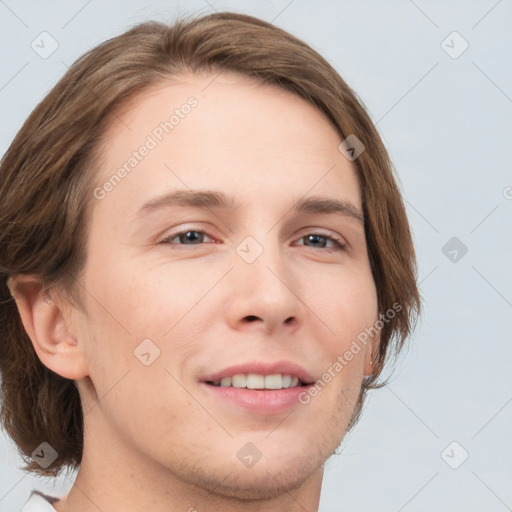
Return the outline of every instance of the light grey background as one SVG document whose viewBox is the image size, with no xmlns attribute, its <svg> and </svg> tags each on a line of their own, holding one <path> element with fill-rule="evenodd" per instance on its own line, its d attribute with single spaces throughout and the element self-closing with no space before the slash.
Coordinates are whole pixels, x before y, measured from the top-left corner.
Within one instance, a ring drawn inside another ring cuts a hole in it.
<svg viewBox="0 0 512 512">
<path fill-rule="evenodd" d="M 422 294 L 425 302 L 424 316 L 388 388 L 373 392 L 357 429 L 346 437 L 341 453 L 328 462 L 320 508 L 322 512 L 347 511 L 399 512 L 442 511 L 512 511 L 512 388 L 511 383 L 512 347 L 510 329 L 512 306 L 511 259 L 512 176 L 510 172 L 512 119 L 512 4 L 511 0 L 449 1 L 404 0 L 380 1 L 287 0 L 261 1 L 141 1 L 30 1 L 0 0 L 0 154 L 4 153 L 25 118 L 68 67 L 83 51 L 147 18 L 171 21 L 179 14 L 232 10 L 259 16 L 297 35 L 326 57 L 363 99 L 379 129 L 397 167 L 416 241 Z M 12 444 L 0 437 L 0 511 L 18 511 L 33 487 L 59 493 L 72 483 L 62 477 L 54 491 L 50 482 L 24 475 Z M 60 45 L 53 54 L 44 60 L 30 46 L 46 30 Z M 469 249 L 464 256 L 458 246 L 441 249 L 454 236 Z M 470 456 L 458 469 L 452 469 L 463 460 L 466 451 Z"/>
</svg>

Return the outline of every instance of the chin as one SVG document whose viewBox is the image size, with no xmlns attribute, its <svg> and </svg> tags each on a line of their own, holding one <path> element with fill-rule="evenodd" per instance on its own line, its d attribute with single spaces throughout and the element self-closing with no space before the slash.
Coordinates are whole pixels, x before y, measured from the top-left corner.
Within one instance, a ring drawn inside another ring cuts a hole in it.
<svg viewBox="0 0 512 512">
<path fill-rule="evenodd" d="M 239 500 L 264 500 L 276 498 L 292 491 L 300 488 L 308 479 L 312 477 L 322 464 L 304 464 L 304 461 L 299 461 L 290 467 L 277 469 L 263 466 L 258 469 L 255 467 L 241 471 L 231 472 L 221 483 L 215 482 L 212 491 L 218 495 Z"/>
<path fill-rule="evenodd" d="M 188 483 L 205 490 L 209 493 L 231 499 L 249 501 L 274 499 L 299 488 L 322 468 L 325 461 L 333 451 L 329 449 L 327 453 L 319 449 L 313 452 L 305 450 L 292 456 L 283 454 L 276 450 L 275 455 L 267 455 L 250 468 L 245 467 L 237 460 L 232 464 L 228 464 L 217 467 L 196 464 L 194 469 L 190 468 L 185 472 L 181 471 L 181 477 Z"/>
</svg>

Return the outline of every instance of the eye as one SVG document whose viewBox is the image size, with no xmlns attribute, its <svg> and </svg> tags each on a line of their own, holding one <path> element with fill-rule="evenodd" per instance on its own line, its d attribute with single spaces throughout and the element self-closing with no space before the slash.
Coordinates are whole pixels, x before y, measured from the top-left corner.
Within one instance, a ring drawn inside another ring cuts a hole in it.
<svg viewBox="0 0 512 512">
<path fill-rule="evenodd" d="M 315 233 L 311 233 L 300 238 L 297 244 L 315 248 L 324 249 L 330 249 L 341 250 L 345 248 L 345 246 L 340 239 L 331 236 Z"/>
<path fill-rule="evenodd" d="M 187 230 L 168 236 L 159 243 L 173 244 L 186 245 L 198 245 L 202 244 L 206 242 L 213 242 L 213 239 L 209 235 L 202 231 L 194 230 Z"/>
</svg>

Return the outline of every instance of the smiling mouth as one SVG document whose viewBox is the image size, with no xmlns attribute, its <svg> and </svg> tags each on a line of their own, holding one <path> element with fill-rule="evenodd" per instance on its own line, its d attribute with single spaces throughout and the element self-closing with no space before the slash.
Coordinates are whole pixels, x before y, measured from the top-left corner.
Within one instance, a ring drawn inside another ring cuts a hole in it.
<svg viewBox="0 0 512 512">
<path fill-rule="evenodd" d="M 236 374 L 230 377 L 224 377 L 219 380 L 213 381 L 205 381 L 205 383 L 216 387 L 258 390 L 277 390 L 301 387 L 310 385 L 303 381 L 296 376 L 288 374 L 278 374 L 266 375 L 250 373 L 248 374 Z"/>
</svg>

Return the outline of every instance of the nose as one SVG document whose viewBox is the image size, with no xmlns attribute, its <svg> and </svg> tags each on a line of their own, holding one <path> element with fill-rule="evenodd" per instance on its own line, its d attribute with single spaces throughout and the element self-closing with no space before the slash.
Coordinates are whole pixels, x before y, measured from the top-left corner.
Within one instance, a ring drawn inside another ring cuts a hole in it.
<svg viewBox="0 0 512 512">
<path fill-rule="evenodd" d="M 271 255 L 266 250 L 263 255 L 253 262 L 248 263 L 239 258 L 230 274 L 230 292 L 227 301 L 227 320 L 230 327 L 235 330 L 256 331 L 261 331 L 269 334 L 281 331 L 289 333 L 297 329 L 303 321 L 304 315 L 304 306 L 300 299 L 301 292 L 300 283 L 290 267 L 286 265 L 279 254 Z"/>
</svg>

